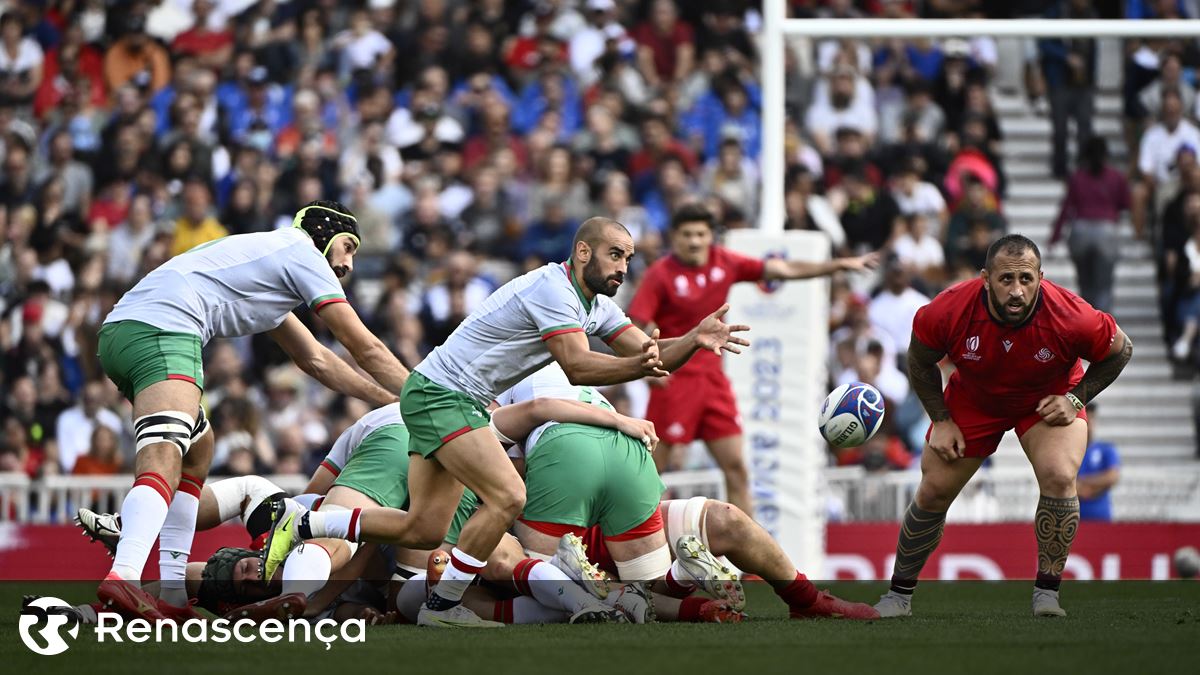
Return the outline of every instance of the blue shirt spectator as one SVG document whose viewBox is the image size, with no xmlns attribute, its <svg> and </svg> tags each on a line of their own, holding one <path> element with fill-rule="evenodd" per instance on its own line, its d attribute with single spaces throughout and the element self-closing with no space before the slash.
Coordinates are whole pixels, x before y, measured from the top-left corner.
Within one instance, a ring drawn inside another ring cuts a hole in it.
<svg viewBox="0 0 1200 675">
<path fill-rule="evenodd" d="M 1080 516 L 1081 520 L 1112 521 L 1112 512 L 1111 487 L 1115 483 L 1120 463 L 1119 455 L 1114 444 L 1103 441 L 1091 441 L 1088 446 L 1078 473 L 1078 482 L 1080 501 Z"/>
</svg>

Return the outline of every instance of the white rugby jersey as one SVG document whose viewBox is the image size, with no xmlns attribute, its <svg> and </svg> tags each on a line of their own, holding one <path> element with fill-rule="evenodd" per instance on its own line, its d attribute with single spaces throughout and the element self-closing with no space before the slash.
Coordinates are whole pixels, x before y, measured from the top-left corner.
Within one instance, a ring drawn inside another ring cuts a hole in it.
<svg viewBox="0 0 1200 675">
<path fill-rule="evenodd" d="M 572 385 L 559 364 L 553 362 L 523 380 L 497 397 L 496 402 L 502 406 L 520 403 L 538 398 L 574 400 L 613 410 L 612 405 L 596 387 Z M 543 433 L 560 422 L 549 421 L 534 429 L 525 440 L 514 445 L 509 451 L 510 457 L 520 457 L 526 455 L 537 443 Z"/>
<path fill-rule="evenodd" d="M 578 332 L 600 336 L 609 344 L 632 325 L 624 313 L 608 296 L 598 295 L 591 301 L 587 300 L 567 263 L 552 263 L 514 279 L 489 296 L 482 306 L 465 319 L 446 341 L 416 366 L 415 370 L 439 385 L 469 395 L 484 405 L 490 404 L 496 396 L 553 360 L 543 341 L 561 333 Z"/>
<path fill-rule="evenodd" d="M 298 304 L 307 304 L 315 311 L 327 303 L 347 301 L 340 283 L 327 261 L 306 233 L 294 227 L 269 232 L 234 235 L 203 244 L 171 259 L 150 273 L 121 298 L 103 323 L 136 320 L 164 330 L 198 335 L 204 344 L 214 337 L 236 337 L 261 333 L 278 327 Z"/>
<path fill-rule="evenodd" d="M 399 403 L 391 403 L 370 411 L 342 433 L 337 439 L 321 464 L 336 476 L 341 472 L 355 451 L 367 436 L 383 427 L 395 425 L 404 426 Z"/>
</svg>

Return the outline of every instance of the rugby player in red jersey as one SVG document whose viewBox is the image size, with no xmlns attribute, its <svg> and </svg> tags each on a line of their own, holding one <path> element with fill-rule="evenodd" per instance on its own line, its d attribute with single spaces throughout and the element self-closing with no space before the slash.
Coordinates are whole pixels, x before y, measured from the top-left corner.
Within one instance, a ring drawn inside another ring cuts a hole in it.
<svg viewBox="0 0 1200 675">
<path fill-rule="evenodd" d="M 950 286 L 916 313 L 908 356 L 909 379 L 931 420 L 922 462 L 922 478 L 914 500 L 903 518 L 890 589 L 876 606 L 883 618 L 911 615 L 911 599 L 920 570 L 940 541 L 946 512 L 956 496 L 999 443 L 1006 430 L 1014 429 L 1035 473 L 1041 494 L 1033 522 L 1039 551 L 1032 605 L 1034 616 L 1065 616 L 1057 591 L 1080 519 L 1075 478 L 1085 451 L 1087 435 L 1085 405 L 1116 379 L 1132 356 L 1132 344 L 1110 315 L 1095 309 L 1073 293 L 1043 279 L 1040 253 L 1033 241 L 1014 233 L 991 244 L 980 278 Z M 957 367 L 943 393 L 939 362 L 946 357 Z M 1085 374 L 1079 360 L 1091 362 Z"/>
<path fill-rule="evenodd" d="M 684 205 L 673 215 L 670 226 L 671 253 L 649 266 L 627 314 L 644 331 L 657 326 L 663 339 L 683 335 L 700 320 L 725 304 L 732 284 L 745 281 L 788 280 L 827 276 L 839 271 L 859 271 L 876 267 L 878 254 L 836 259 L 820 263 L 774 259 L 764 260 L 743 256 L 714 243 L 715 227 L 714 217 L 701 203 Z M 728 500 L 747 513 L 753 513 L 739 416 L 732 388 L 722 369 L 721 360 L 715 353 L 698 353 L 689 362 L 666 378 L 651 382 L 651 394 L 646 417 L 655 424 L 662 441 L 655 456 L 660 472 L 669 468 L 670 459 L 696 438 L 703 440 L 725 476 Z"/>
</svg>

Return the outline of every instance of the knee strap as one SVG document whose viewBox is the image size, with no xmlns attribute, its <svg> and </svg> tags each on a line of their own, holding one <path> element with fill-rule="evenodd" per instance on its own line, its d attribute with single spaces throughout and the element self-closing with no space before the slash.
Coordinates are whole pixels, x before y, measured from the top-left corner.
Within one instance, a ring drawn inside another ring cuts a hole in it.
<svg viewBox="0 0 1200 675">
<path fill-rule="evenodd" d="M 619 576 L 622 581 L 649 581 L 664 577 L 671 567 L 672 561 L 669 547 L 664 545 L 654 550 L 625 562 L 615 561 Z"/>
<path fill-rule="evenodd" d="M 139 417 L 134 421 L 136 445 L 136 452 L 140 452 L 144 447 L 160 443 L 172 443 L 179 449 L 181 457 L 187 453 L 193 440 L 192 435 L 196 425 L 195 420 L 188 414 L 177 411 L 165 411 Z"/>
</svg>

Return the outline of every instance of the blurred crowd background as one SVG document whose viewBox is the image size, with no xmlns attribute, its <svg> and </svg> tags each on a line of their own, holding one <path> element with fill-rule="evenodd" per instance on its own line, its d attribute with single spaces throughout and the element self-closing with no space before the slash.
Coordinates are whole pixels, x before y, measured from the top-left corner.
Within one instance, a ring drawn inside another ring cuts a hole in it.
<svg viewBox="0 0 1200 675">
<path fill-rule="evenodd" d="M 723 229 L 754 227 L 758 217 L 761 139 L 760 6 L 751 0 L 368 0 L 364 3 L 327 0 L 0 0 L 0 470 L 40 475 L 124 472 L 131 466 L 128 407 L 97 367 L 94 336 L 103 317 L 126 289 L 169 257 L 221 236 L 289 226 L 297 206 L 321 197 L 344 201 L 358 216 L 363 241 L 348 292 L 356 310 L 407 366 L 413 366 L 496 287 L 525 270 L 567 257 L 576 225 L 591 214 L 624 222 L 637 239 L 637 263 L 617 300 L 627 303 L 645 266 L 670 250 L 666 226 L 674 208 L 696 199 L 711 207 Z M 905 469 L 919 450 L 926 422 L 902 368 L 913 312 L 945 285 L 977 274 L 989 243 L 1006 231 L 1003 135 L 991 104 L 997 45 L 989 38 L 807 41 L 788 49 L 786 161 L 786 194 L 787 228 L 823 231 L 840 255 L 886 249 L 887 262 L 877 275 L 833 280 L 829 385 L 857 379 L 876 384 L 890 402 L 889 431 L 865 447 L 830 456 L 831 463 Z M 1149 137 L 1149 150 L 1132 166 L 1108 166 L 1103 144 L 1087 142 L 1096 56 L 1094 40 L 1028 40 L 1024 48 L 1027 103 L 1055 120 L 1054 175 L 1071 183 L 1067 200 L 1094 207 L 1088 191 L 1103 190 L 1117 211 L 1133 209 L 1138 232 L 1158 232 L 1173 352 L 1187 362 L 1200 325 L 1200 247 L 1194 235 L 1200 218 L 1195 41 L 1127 41 L 1124 115 L 1130 148 Z M 302 374 L 268 338 L 213 341 L 206 350 L 206 406 L 218 436 L 213 474 L 308 472 L 366 405 L 333 396 Z M 789 3 L 793 17 L 1196 17 L 1191 1 L 800 0 Z M 635 411 L 645 393 L 630 385 L 612 396 Z M 1081 145 L 1067 144 L 1067 119 L 1079 124 Z M 1064 205 L 1064 219 L 1104 218 L 1108 212 L 1083 214 Z M 304 316 L 318 336 L 329 339 L 319 322 Z"/>
</svg>

